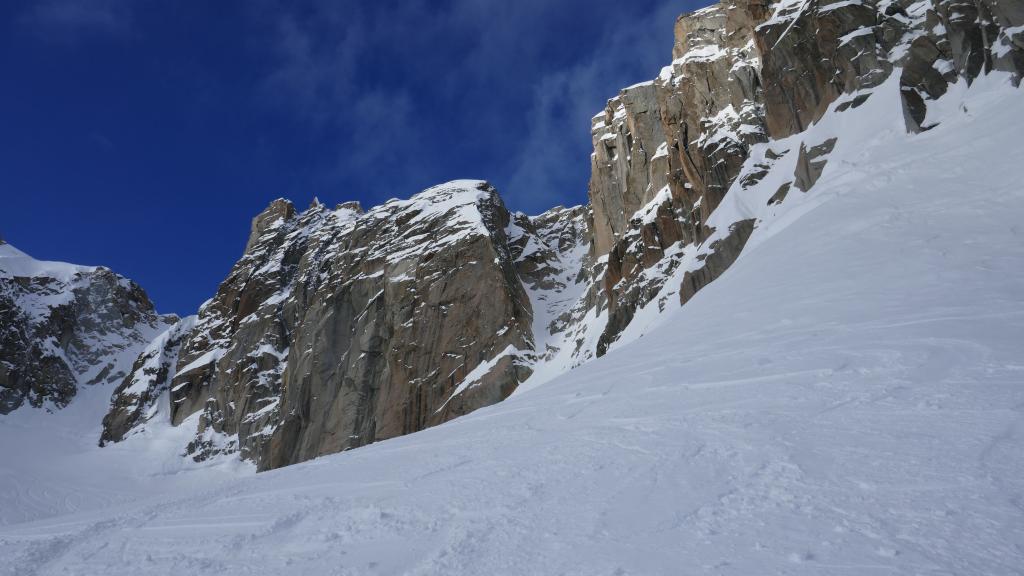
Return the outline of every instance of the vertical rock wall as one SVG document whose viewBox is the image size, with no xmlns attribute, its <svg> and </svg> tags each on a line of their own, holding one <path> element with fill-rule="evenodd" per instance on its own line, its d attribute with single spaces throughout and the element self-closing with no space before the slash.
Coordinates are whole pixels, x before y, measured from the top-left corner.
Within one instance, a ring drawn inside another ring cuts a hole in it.
<svg viewBox="0 0 1024 576">
<path fill-rule="evenodd" d="M 754 146 L 803 132 L 845 95 L 851 96 L 841 107 L 859 106 L 874 88 L 899 69 L 907 128 L 913 131 L 928 129 L 927 102 L 942 95 L 949 83 L 995 70 L 1010 71 L 1018 83 L 1024 66 L 1023 4 L 1006 0 L 727 0 L 681 17 L 676 21 L 672 63 L 653 81 L 624 89 L 592 122 L 594 148 L 589 194 L 592 207 L 593 259 L 607 263 L 600 276 L 597 306 L 607 309 L 608 318 L 596 350 L 601 355 L 631 321 L 636 311 L 654 301 L 689 246 L 715 255 L 703 269 L 689 272 L 680 293 L 683 301 L 726 270 L 739 254 L 755 222 L 730 223 L 729 240 L 703 247 L 716 231 L 706 224 L 727 193 L 752 186 L 770 169 L 771 157 L 737 183 Z M 801 154 L 802 162 L 794 178 L 796 189 L 806 192 L 820 173 L 833 143 L 816 143 Z M 777 202 L 784 198 L 788 187 L 779 191 Z"/>
<path fill-rule="evenodd" d="M 115 397 L 104 438 L 119 439 L 137 422 L 141 396 L 155 397 L 168 373 L 171 423 L 196 427 L 196 436 L 187 451 L 197 459 L 234 451 L 256 462 L 261 469 L 273 468 L 423 429 L 505 398 L 530 372 L 528 357 L 533 348 L 531 305 L 515 267 L 506 232 L 512 218 L 493 188 L 484 182 L 460 181 L 435 187 L 404 201 L 395 200 L 364 213 L 357 205 L 345 204 L 332 210 L 318 203 L 300 213 L 288 202 L 279 199 L 254 219 L 246 251 L 212 299 L 205 304 L 176 355 L 175 367 L 160 378 L 150 378 L 153 390 L 142 391 L 143 374 L 133 374 Z"/>
</svg>

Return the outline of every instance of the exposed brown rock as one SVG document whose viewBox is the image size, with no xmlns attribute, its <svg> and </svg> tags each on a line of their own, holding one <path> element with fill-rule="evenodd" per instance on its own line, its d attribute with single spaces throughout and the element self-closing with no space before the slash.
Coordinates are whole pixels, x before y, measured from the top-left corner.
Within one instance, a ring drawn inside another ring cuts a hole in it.
<svg viewBox="0 0 1024 576">
<path fill-rule="evenodd" d="M 770 205 L 774 205 L 781 204 L 784 200 L 790 189 L 791 183 L 787 182 L 787 183 L 782 184 L 768 201 L 767 204 Z"/>
<path fill-rule="evenodd" d="M 808 148 L 801 143 L 796 169 L 794 175 L 794 186 L 806 193 L 820 177 L 827 162 L 827 155 L 833 150 L 838 138 L 831 138 L 819 144 Z"/>
<path fill-rule="evenodd" d="M 693 271 L 687 271 L 684 275 L 680 292 L 680 304 L 684 305 L 699 291 L 721 275 L 739 256 L 754 228 L 755 220 L 750 219 L 737 222 L 730 226 L 729 233 L 725 238 L 714 241 L 709 246 L 709 252 L 703 260 L 703 266 Z"/>
<path fill-rule="evenodd" d="M 631 131 L 636 124 L 625 121 L 616 125 L 616 140 L 607 135 L 608 120 L 633 118 L 636 100 L 627 97 L 631 90 L 651 91 L 649 83 L 626 89 L 594 123 L 595 160 L 590 185 L 590 199 L 595 212 L 594 256 L 608 256 L 602 283 L 603 297 L 596 302 L 608 308 L 608 321 L 595 349 L 600 356 L 631 321 L 636 309 L 649 303 L 661 289 L 668 274 L 679 264 L 675 257 L 665 260 L 669 247 L 701 242 L 710 232 L 705 224 L 739 173 L 752 145 L 766 140 L 758 67 L 760 63 L 752 38 L 754 27 L 768 15 L 766 3 L 740 1 L 712 6 L 680 17 L 675 26 L 674 61 L 652 82 L 660 128 L 646 128 L 646 135 L 636 136 Z M 610 141 L 650 141 L 651 134 L 664 139 L 651 161 L 643 166 L 644 179 L 621 177 L 622 171 L 600 161 L 608 156 L 601 147 Z M 649 119 L 652 103 L 645 97 L 641 113 Z"/>
<path fill-rule="evenodd" d="M 124 385 L 115 398 L 105 439 L 119 440 L 138 418 L 170 372 L 171 422 L 196 426 L 196 438 L 187 448 L 198 460 L 222 452 L 238 451 L 265 470 L 419 430 L 505 398 L 530 373 L 527 356 L 533 349 L 530 303 L 519 278 L 506 233 L 511 218 L 494 189 L 484 183 L 466 181 L 437 186 L 407 201 L 393 201 L 365 213 L 347 203 L 332 211 L 317 203 L 299 215 L 288 201 L 276 201 L 254 220 L 246 251 L 211 301 L 204 305 L 182 345 L 173 370 L 153 358 L 170 356 L 171 339 L 137 362 L 135 377 L 149 386 Z"/>
<path fill-rule="evenodd" d="M 667 184 L 668 156 L 660 152 L 665 142 L 654 84 L 649 82 L 624 89 L 617 97 L 610 100 L 604 112 L 593 119 L 592 132 L 594 151 L 591 157 L 592 173 L 589 192 L 593 214 L 594 254 L 606 254 L 627 230 L 631 216 L 654 197 L 657 192 Z"/>
</svg>

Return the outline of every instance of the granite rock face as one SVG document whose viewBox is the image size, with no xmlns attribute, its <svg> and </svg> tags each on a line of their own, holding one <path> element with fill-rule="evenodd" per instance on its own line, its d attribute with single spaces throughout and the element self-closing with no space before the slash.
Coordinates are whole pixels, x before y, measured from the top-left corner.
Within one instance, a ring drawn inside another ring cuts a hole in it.
<svg viewBox="0 0 1024 576">
<path fill-rule="evenodd" d="M 607 267 L 601 285 L 609 316 L 596 351 L 602 355 L 632 319 L 635 311 L 653 301 L 680 263 L 680 247 L 702 243 L 712 231 L 705 225 L 743 166 L 751 146 L 767 140 L 758 53 L 753 39 L 754 27 L 767 16 L 767 7 L 761 2 L 732 2 L 715 5 L 681 17 L 676 21 L 673 60 L 654 81 L 624 90 L 594 122 L 595 153 L 589 193 L 594 210 L 595 256 L 607 256 Z M 600 144 L 609 141 L 607 124 L 620 117 L 615 143 L 658 140 L 652 160 L 642 170 L 651 173 L 641 187 L 629 188 L 638 179 L 622 178 L 623 170 L 609 161 Z M 630 130 L 642 124 L 628 121 L 640 113 L 655 120 L 638 138 Z M 605 221 L 615 222 L 608 249 L 597 242 Z M 608 181 L 627 184 L 621 196 L 628 200 L 619 202 L 605 198 L 617 188 Z M 630 93 L 641 90 L 653 93 L 654 110 L 645 99 L 629 98 Z M 610 217 L 597 218 L 598 206 L 619 207 Z"/>
<path fill-rule="evenodd" d="M 245 254 L 200 313 L 180 346 L 173 371 L 148 362 L 154 386 L 127 385 L 116 395 L 113 404 L 138 410 L 146 402 L 135 398 L 140 389 L 159 391 L 169 377 L 170 422 L 197 428 L 188 452 L 197 459 L 236 450 L 265 470 L 422 429 L 506 398 L 530 373 L 533 311 L 508 240 L 513 219 L 494 189 L 484 182 L 458 181 L 432 188 L 404 201 L 394 200 L 364 213 L 354 204 L 330 209 L 318 203 L 299 213 L 288 201 L 278 200 L 255 218 Z M 522 260 L 523 276 L 533 273 L 538 282 L 556 282 L 540 270 L 559 254 L 557 249 Z M 123 438 L 125 418 L 111 414 L 105 438 Z M 574 242 L 573 231 L 565 238 L 538 222 L 556 245 Z M 153 357 L 171 358 L 167 344 L 153 347 Z M 144 382 L 147 362 L 140 357 L 135 382 Z M 536 226 L 527 219 L 524 223 L 536 233 Z"/>
<path fill-rule="evenodd" d="M 778 157 L 763 156 L 751 167 L 753 148 L 803 133 L 833 107 L 837 113 L 861 106 L 880 84 L 898 70 L 907 129 L 914 132 L 928 128 L 927 103 L 945 93 L 948 84 L 995 70 L 1010 71 L 1018 83 L 1024 70 L 1022 3 L 1002 0 L 725 0 L 677 19 L 672 63 L 655 80 L 624 89 L 591 124 L 594 147 L 589 193 L 592 208 L 593 259 L 605 265 L 597 276 L 593 304 L 609 314 L 595 351 L 601 355 L 628 326 L 637 310 L 655 302 L 664 307 L 666 289 L 679 291 L 682 302 L 723 272 L 740 252 L 753 224 L 748 215 L 736 214 L 721 234 L 707 224 L 727 194 L 740 194 L 756 185 Z M 823 171 L 835 140 L 801 143 L 793 179 L 778 186 L 768 205 L 781 204 L 791 187 L 807 192 Z M 666 287 L 669 278 L 698 252 L 702 269 L 685 270 L 683 287 Z M 731 254 L 710 258 L 713 244 Z"/>
<path fill-rule="evenodd" d="M 119 382 L 124 377 L 135 357 L 151 338 L 177 318 L 158 315 L 144 291 L 136 284 L 106 268 L 38 261 L 0 240 L 0 414 L 6 414 L 26 404 L 35 408 L 59 409 L 71 402 L 80 386 Z"/>
<path fill-rule="evenodd" d="M 590 197 L 593 215 L 594 254 L 607 254 L 628 228 L 630 216 L 653 199 L 660 190 L 667 185 L 668 159 L 664 149 L 665 137 L 662 127 L 655 88 L 652 81 L 624 89 L 616 98 L 609 100 L 607 108 L 592 119 L 592 135 L 594 150 L 591 158 L 592 174 L 590 186 Z"/>
</svg>

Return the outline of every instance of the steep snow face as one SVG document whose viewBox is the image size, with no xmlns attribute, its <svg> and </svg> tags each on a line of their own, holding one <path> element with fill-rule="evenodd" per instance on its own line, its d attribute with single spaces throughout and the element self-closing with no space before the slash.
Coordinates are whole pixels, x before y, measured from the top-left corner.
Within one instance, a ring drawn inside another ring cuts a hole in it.
<svg viewBox="0 0 1024 576">
<path fill-rule="evenodd" d="M 156 493 L 142 500 L 0 529 L 0 574 L 451 574 L 828 574 L 1013 574 L 1024 564 L 1024 384 L 1024 247 L 1019 215 L 1024 214 L 1019 126 L 1024 100 L 1003 74 L 955 84 L 928 108 L 935 127 L 916 136 L 905 132 L 895 77 L 855 108 L 827 110 L 816 131 L 792 140 L 767 142 L 754 161 L 787 151 L 757 184 L 740 190 L 722 209 L 757 218 L 745 250 L 729 270 L 682 306 L 667 307 L 638 334 L 622 338 L 605 356 L 505 401 L 425 431 L 259 475 Z M 792 179 L 801 151 L 840 134 L 814 186 L 770 203 L 778 184 Z"/>
<path fill-rule="evenodd" d="M 105 268 L 36 260 L 0 240 L 0 414 L 7 414 L 27 402 L 33 407 L 62 408 L 70 402 L 82 385 L 117 383 L 124 377 L 141 348 L 175 318 L 158 316 L 143 290 L 137 285 Z"/>
</svg>

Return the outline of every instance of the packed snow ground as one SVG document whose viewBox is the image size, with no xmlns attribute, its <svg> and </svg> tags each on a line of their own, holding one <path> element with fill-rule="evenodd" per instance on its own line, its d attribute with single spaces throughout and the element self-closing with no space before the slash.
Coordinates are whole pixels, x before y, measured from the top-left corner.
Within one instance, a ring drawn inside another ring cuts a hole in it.
<svg viewBox="0 0 1024 576">
<path fill-rule="evenodd" d="M 893 89 L 881 90 L 871 98 L 890 98 L 892 114 L 850 115 L 851 122 L 875 121 L 877 131 L 856 131 L 871 140 L 836 148 L 820 181 L 807 195 L 792 189 L 780 214 L 761 223 L 737 264 L 683 308 L 666 311 L 636 340 L 616 346 L 608 355 L 509 400 L 423 432 L 259 475 L 230 470 L 224 465 L 182 472 L 168 460 L 166 474 L 141 475 L 153 462 L 131 463 L 131 440 L 99 465 L 73 442 L 46 468 L 40 453 L 12 462 L 12 450 L 36 432 L 1 423 L 3 473 L 20 477 L 25 458 L 43 483 L 62 481 L 71 500 L 80 484 L 91 495 L 85 511 L 39 509 L 42 520 L 7 515 L 0 531 L 0 574 L 338 574 L 1020 574 L 1024 572 L 1024 199 L 1021 133 L 1024 99 L 998 75 L 953 90 L 936 110 L 943 123 L 917 137 L 904 134 Z M 3 501 L 4 506 L 29 510 L 30 488 Z"/>
<path fill-rule="evenodd" d="M 174 429 L 168 424 L 155 421 L 142 433 L 123 442 L 100 449 L 97 444 L 102 430 L 102 418 L 108 408 L 113 385 L 82 386 L 80 392 L 68 407 L 49 413 L 29 408 L 23 408 L 0 418 L 0 533 L 15 524 L 78 512 L 108 508 L 164 492 L 207 486 L 212 482 L 255 472 L 252 466 L 243 462 L 221 461 L 214 464 L 199 465 L 181 456 L 182 448 L 191 439 L 194 428 L 183 426 Z M 0 574 L 4 574 L 3 562 L 0 562 Z"/>
</svg>

